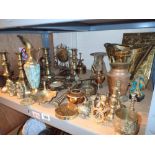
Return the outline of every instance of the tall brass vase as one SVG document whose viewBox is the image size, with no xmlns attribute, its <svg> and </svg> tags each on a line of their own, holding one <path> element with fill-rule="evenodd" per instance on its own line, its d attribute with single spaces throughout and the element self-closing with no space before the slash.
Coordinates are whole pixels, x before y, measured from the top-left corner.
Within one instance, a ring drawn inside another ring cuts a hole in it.
<svg viewBox="0 0 155 155">
<path fill-rule="evenodd" d="M 125 97 L 128 89 L 128 85 L 130 78 L 130 73 L 128 71 L 128 66 L 130 65 L 123 63 L 125 64 L 121 63 L 113 63 L 109 64 L 111 65 L 111 70 L 107 73 L 107 77 L 109 90 L 109 94 L 112 95 L 113 93 L 114 87 L 116 86 L 116 82 L 119 80 L 121 84 L 120 90 L 120 94 L 122 98 L 122 100 L 126 100 Z"/>
<path fill-rule="evenodd" d="M 120 89 L 121 100 L 124 101 L 125 101 L 129 98 L 126 95 L 128 88 L 128 86 L 130 78 L 130 73 L 128 71 L 129 66 L 131 58 L 130 59 L 131 55 L 130 52 L 130 48 L 122 45 L 117 44 L 113 44 L 107 43 L 104 45 L 107 51 L 108 56 L 110 61 L 111 68 L 110 72 L 107 73 L 107 77 L 109 90 L 109 94 L 112 95 L 113 93 L 114 87 L 116 86 L 116 82 L 119 81 L 120 81 L 121 84 Z"/>
</svg>

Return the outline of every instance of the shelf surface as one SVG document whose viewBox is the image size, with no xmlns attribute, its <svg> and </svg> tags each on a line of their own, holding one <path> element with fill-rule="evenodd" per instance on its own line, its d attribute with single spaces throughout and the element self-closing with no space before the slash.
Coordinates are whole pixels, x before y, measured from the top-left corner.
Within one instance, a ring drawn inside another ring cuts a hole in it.
<svg viewBox="0 0 155 155">
<path fill-rule="evenodd" d="M 97 124 L 95 121 L 92 117 L 85 119 L 80 118 L 79 116 L 72 120 L 61 120 L 55 117 L 55 109 L 53 105 L 49 104 L 40 105 L 38 104 L 37 103 L 29 106 L 26 106 L 20 105 L 20 100 L 15 97 L 10 97 L 10 96 L 6 94 L 0 93 L 0 104 L 3 104 L 18 111 L 27 115 L 31 117 L 36 118 L 43 122 L 62 130 L 67 132 L 71 134 L 80 135 L 89 135 L 93 134 L 106 135 L 113 135 L 115 134 L 113 126 L 111 122 L 108 122 L 102 125 L 101 124 Z M 140 103 L 135 103 L 135 108 L 139 115 L 140 121 L 140 129 L 139 134 L 145 134 L 145 130 L 147 122 L 150 105 L 152 96 L 152 92 L 146 89 L 145 94 L 147 97 Z M 128 106 L 128 102 L 126 105 Z"/>
</svg>

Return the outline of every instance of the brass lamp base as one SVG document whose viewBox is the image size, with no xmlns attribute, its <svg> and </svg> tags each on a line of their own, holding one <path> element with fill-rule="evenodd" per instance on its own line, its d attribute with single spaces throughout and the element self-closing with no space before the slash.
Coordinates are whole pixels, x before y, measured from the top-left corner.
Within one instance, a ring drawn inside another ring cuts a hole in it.
<svg viewBox="0 0 155 155">
<path fill-rule="evenodd" d="M 64 120 L 68 120 L 73 119 L 78 115 L 78 110 L 76 106 L 77 105 L 71 104 L 65 104 L 61 105 L 57 108 L 55 110 L 55 116 L 60 119 Z"/>
</svg>

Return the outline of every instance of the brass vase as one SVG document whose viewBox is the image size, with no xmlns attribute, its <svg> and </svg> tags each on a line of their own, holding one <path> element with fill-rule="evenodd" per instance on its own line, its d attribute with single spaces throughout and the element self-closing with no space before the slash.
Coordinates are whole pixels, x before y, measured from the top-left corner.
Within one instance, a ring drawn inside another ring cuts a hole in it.
<svg viewBox="0 0 155 155">
<path fill-rule="evenodd" d="M 126 95 L 128 88 L 128 86 L 130 78 L 130 73 L 128 72 L 128 68 L 129 64 L 125 63 L 111 63 L 110 66 L 111 64 L 111 69 L 107 74 L 107 78 L 109 90 L 109 95 L 112 95 L 113 93 L 114 88 L 116 84 L 116 80 L 117 81 L 119 80 L 121 84 L 120 89 L 120 93 L 122 100 L 126 100 Z"/>
<path fill-rule="evenodd" d="M 131 59 L 131 53 L 130 48 L 122 45 L 117 44 L 113 44 L 107 43 L 104 45 L 107 51 L 107 52 L 111 67 L 111 69 L 107 74 L 107 78 L 109 90 L 109 94 L 112 95 L 113 93 L 113 91 L 117 81 L 120 81 L 121 85 L 120 86 L 120 92 L 121 100 L 124 101 L 125 101 L 129 98 L 126 95 L 128 88 L 128 86 L 130 78 L 130 73 L 128 72 L 129 66 Z"/>
</svg>

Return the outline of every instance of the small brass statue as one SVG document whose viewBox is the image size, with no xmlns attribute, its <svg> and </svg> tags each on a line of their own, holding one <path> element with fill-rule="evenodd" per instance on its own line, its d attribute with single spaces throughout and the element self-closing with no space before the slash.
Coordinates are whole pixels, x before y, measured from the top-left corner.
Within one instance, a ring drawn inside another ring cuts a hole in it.
<svg viewBox="0 0 155 155">
<path fill-rule="evenodd" d="M 106 101 L 107 101 L 107 100 L 106 96 L 102 95 L 98 96 L 97 95 L 97 98 L 95 98 L 93 107 L 92 108 L 92 114 L 95 119 L 97 123 L 104 123 L 106 120 L 108 113 L 109 115 L 110 109 L 110 108 Z"/>
</svg>

